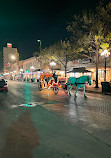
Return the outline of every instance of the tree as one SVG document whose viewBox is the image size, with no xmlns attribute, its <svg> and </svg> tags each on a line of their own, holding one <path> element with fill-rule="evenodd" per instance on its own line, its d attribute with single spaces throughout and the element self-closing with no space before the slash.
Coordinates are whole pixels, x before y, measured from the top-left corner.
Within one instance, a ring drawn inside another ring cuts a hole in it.
<svg viewBox="0 0 111 158">
<path fill-rule="evenodd" d="M 83 15 L 74 15 L 74 18 L 72 22 L 67 27 L 67 32 L 68 30 L 71 34 L 71 41 L 74 47 L 74 51 L 82 56 L 86 58 L 92 59 L 92 60 L 96 65 L 96 88 L 98 88 L 98 68 L 100 61 L 99 59 L 101 51 L 102 50 L 109 47 L 106 47 L 111 44 L 110 37 L 111 25 L 109 26 L 111 23 L 111 3 L 110 3 L 104 7 L 101 5 L 97 7 L 96 12 L 97 13 L 83 13 Z M 94 60 L 93 56 L 96 56 L 96 61 Z M 104 49 L 102 46 L 104 45 L 105 46 Z M 106 17 L 108 18 L 105 18 Z"/>
<path fill-rule="evenodd" d="M 3 55 L 1 51 L 0 52 L 0 72 L 3 72 Z"/>
<path fill-rule="evenodd" d="M 33 57 L 34 55 L 37 59 L 39 57 L 40 53 L 41 52 L 36 52 L 38 51 L 34 52 L 33 53 Z"/>
<path fill-rule="evenodd" d="M 45 51 L 42 51 L 41 54 L 44 58 L 45 56 L 45 60 L 47 57 L 47 63 L 49 60 L 49 62 L 53 60 L 63 65 L 65 73 L 65 77 L 66 77 L 67 71 L 67 66 L 68 62 L 74 60 L 75 56 L 75 55 L 76 54 L 72 53 L 72 49 L 70 44 L 69 41 L 62 41 L 62 40 L 58 42 L 48 48 L 47 47 L 47 51 L 45 48 Z"/>
<path fill-rule="evenodd" d="M 61 39 L 61 41 L 57 43 L 56 48 L 56 50 L 53 55 L 54 55 L 59 62 L 64 66 L 65 76 L 66 78 L 67 70 L 67 65 L 69 61 L 71 61 L 75 60 L 76 56 L 76 55 L 73 51 L 70 43 L 67 39 L 67 41 L 62 41 Z"/>
<path fill-rule="evenodd" d="M 69 61 L 71 61 L 75 60 L 75 59 L 77 55 L 74 52 L 73 54 L 72 48 L 69 41 L 62 41 L 62 40 L 54 44 L 47 48 L 43 49 L 42 50 L 39 55 L 40 59 L 41 58 L 43 65 L 51 66 L 50 65 L 50 63 L 52 60 L 63 65 L 65 73 L 65 77 L 66 77 L 67 71 L 67 65 Z M 37 51 L 34 55 L 37 56 L 38 56 L 38 55 Z"/>
</svg>

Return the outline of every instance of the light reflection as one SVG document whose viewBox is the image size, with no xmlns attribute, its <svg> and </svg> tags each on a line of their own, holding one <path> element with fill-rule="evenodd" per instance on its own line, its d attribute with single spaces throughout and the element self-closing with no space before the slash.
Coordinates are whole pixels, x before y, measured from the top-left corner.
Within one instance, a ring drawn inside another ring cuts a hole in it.
<svg viewBox="0 0 111 158">
<path fill-rule="evenodd" d="M 27 82 L 25 85 L 25 96 L 26 102 L 25 100 L 26 104 L 26 105 L 30 105 L 31 101 L 31 95 L 30 86 Z"/>
<path fill-rule="evenodd" d="M 24 104 L 24 106 L 28 107 L 32 107 L 32 105 L 30 104 Z"/>
<path fill-rule="evenodd" d="M 12 105 L 11 108 L 24 107 L 34 107 L 39 105 L 40 106 L 44 104 L 44 102 L 32 102 L 29 104 L 24 104 L 16 105 Z"/>
</svg>

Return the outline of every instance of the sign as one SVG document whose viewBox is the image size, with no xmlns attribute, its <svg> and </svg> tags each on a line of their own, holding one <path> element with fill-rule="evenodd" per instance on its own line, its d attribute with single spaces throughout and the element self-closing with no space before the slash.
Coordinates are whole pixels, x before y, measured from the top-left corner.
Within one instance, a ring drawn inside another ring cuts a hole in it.
<svg viewBox="0 0 111 158">
<path fill-rule="evenodd" d="M 8 63 L 10 62 L 6 63 L 6 67 L 10 67 L 10 63 Z"/>
<path fill-rule="evenodd" d="M 84 64 L 91 63 L 91 59 L 87 60 L 82 60 L 82 64 Z"/>
<path fill-rule="evenodd" d="M 7 47 L 10 48 L 12 48 L 12 44 L 11 43 L 7 43 Z"/>
</svg>

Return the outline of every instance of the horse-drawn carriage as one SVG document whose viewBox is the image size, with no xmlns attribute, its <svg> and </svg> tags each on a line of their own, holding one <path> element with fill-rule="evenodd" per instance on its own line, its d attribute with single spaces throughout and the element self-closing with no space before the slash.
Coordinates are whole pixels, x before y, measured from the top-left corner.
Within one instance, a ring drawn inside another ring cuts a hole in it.
<svg viewBox="0 0 111 158">
<path fill-rule="evenodd" d="M 44 89 L 52 89 L 56 95 L 58 93 L 60 89 L 63 89 L 66 93 L 67 88 L 66 90 L 66 86 L 67 78 L 66 77 L 62 78 L 59 77 L 57 80 L 57 84 L 55 81 L 53 77 L 51 78 L 47 81 L 47 79 L 45 80 L 42 78 L 38 85 L 38 87 L 40 91 Z"/>
<path fill-rule="evenodd" d="M 47 86 L 45 86 L 44 81 L 40 81 L 39 84 L 39 90 L 46 89 L 44 88 L 51 89 L 54 91 L 55 95 L 56 94 L 58 93 L 60 89 L 63 89 L 65 93 L 69 94 L 71 97 L 71 93 L 70 92 L 72 88 L 72 86 L 77 86 L 76 91 L 74 95 L 76 98 L 76 94 L 79 88 L 82 88 L 83 89 L 84 97 L 86 98 L 87 96 L 85 94 L 85 85 L 87 82 L 90 86 L 91 84 L 91 77 L 89 76 L 82 76 L 78 78 L 73 77 L 69 77 L 68 81 L 67 82 L 67 78 L 63 77 L 65 78 L 58 78 L 58 80 L 56 84 L 53 78 L 49 79 L 51 80 L 47 83 Z"/>
</svg>

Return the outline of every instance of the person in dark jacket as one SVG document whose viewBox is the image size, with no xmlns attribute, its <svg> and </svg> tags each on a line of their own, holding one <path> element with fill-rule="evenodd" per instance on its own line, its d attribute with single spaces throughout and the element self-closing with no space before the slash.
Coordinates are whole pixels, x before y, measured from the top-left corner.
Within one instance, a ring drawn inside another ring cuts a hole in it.
<svg viewBox="0 0 111 158">
<path fill-rule="evenodd" d="M 57 77 L 56 72 L 54 72 L 53 77 L 55 81 L 56 84 L 57 82 Z"/>
</svg>

